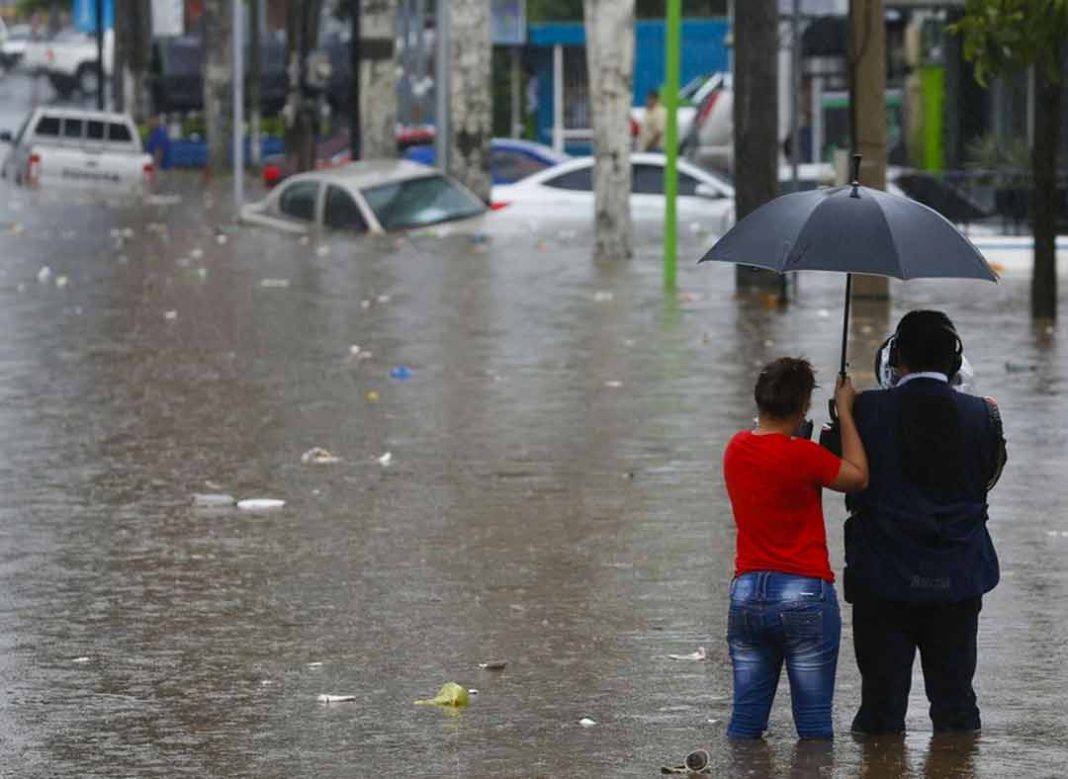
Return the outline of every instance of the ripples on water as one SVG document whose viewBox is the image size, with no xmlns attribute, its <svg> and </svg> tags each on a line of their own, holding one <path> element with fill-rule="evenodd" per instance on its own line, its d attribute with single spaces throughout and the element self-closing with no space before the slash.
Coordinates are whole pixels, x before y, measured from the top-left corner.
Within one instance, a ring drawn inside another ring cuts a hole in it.
<svg viewBox="0 0 1068 779">
<path fill-rule="evenodd" d="M 176 208 L 108 209 L 5 190 L 0 203 L 0 416 L 6 444 L 0 450 L 0 760 L 19 777 L 339 776 L 649 776 L 705 745 L 720 776 L 1051 776 L 1066 762 L 1065 649 L 1066 455 L 1064 325 L 1053 336 L 1033 332 L 1026 319 L 1027 281 L 895 284 L 891 311 L 859 307 L 852 346 L 859 384 L 870 384 L 870 352 L 909 306 L 945 306 L 958 323 L 982 393 L 999 396 L 1010 438 L 1010 464 L 990 506 L 1005 579 L 983 606 L 978 686 L 986 729 L 981 739 L 932 740 L 918 677 L 905 740 L 860 744 L 843 735 L 830 747 L 795 744 L 785 687 L 780 691 L 767 744 L 730 748 L 723 737 L 730 687 L 724 620 L 734 541 L 718 460 L 729 434 L 750 422 L 750 386 L 757 366 L 780 353 L 805 354 L 822 368 L 821 410 L 837 364 L 841 279 L 818 274 L 801 277 L 797 301 L 783 312 L 735 300 L 730 268 L 694 268 L 701 237 L 684 246 L 679 298 L 661 295 L 656 236 L 641 235 L 639 257 L 615 268 L 592 265 L 583 240 L 521 230 L 483 244 L 433 236 L 325 242 L 328 253 L 279 234 L 245 230 L 216 241 L 226 208 L 203 209 L 194 180 L 180 180 L 187 202 Z M 192 492 L 287 499 L 285 510 L 261 514 L 194 510 Z M 471 708 L 455 716 L 410 705 L 451 679 L 481 691 Z M 846 629 L 834 721 L 845 734 L 860 687 Z M 827 497 L 833 565 L 841 568 L 841 501 Z M 300 454 L 323 445 L 344 460 L 330 467 L 301 465 Z M 319 693 L 356 693 L 358 703 L 321 707 Z M 35 280 L 43 264 L 70 278 L 65 288 Z M 668 660 L 706 645 L 706 663 Z M 116 249 L 108 229 L 124 227 L 135 236 Z M 505 672 L 479 671 L 479 661 L 507 659 Z M 412 368 L 406 382 L 388 378 L 397 364 Z M 260 285 L 263 278 L 289 279 L 289 287 Z M 353 343 L 372 358 L 350 357 Z"/>
</svg>

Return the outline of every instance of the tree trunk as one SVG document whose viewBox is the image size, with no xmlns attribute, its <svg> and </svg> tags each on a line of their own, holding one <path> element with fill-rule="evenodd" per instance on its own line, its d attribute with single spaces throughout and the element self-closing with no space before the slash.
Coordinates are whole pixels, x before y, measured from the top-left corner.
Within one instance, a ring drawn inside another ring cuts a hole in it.
<svg viewBox="0 0 1068 779">
<path fill-rule="evenodd" d="M 307 73 L 306 68 L 308 55 L 316 49 L 321 0 L 309 0 L 305 2 L 289 2 L 287 13 L 287 36 L 289 95 L 286 108 L 290 124 L 288 139 L 288 150 L 293 158 L 299 171 L 311 170 L 315 165 L 316 123 L 316 102 L 307 90 Z"/>
<path fill-rule="evenodd" d="M 734 34 L 734 86 L 733 125 L 736 219 L 740 219 L 778 195 L 778 166 L 779 140 L 777 136 L 778 120 L 778 10 L 776 0 L 747 0 L 735 3 Z M 764 289 L 783 293 L 784 277 L 775 273 L 738 266 L 736 270 L 736 283 L 739 290 Z"/>
<path fill-rule="evenodd" d="M 629 259 L 632 255 L 632 229 L 630 207 L 631 180 L 629 115 L 633 92 L 635 0 L 584 0 L 584 17 L 587 36 L 587 63 L 594 152 L 594 257 L 596 261 Z"/>
<path fill-rule="evenodd" d="M 491 195 L 490 146 L 492 134 L 492 121 L 490 4 L 488 0 L 450 0 L 448 4 L 450 13 L 451 65 L 449 76 L 451 116 L 451 149 L 449 153 L 449 172 L 481 199 L 488 203 Z"/>
<path fill-rule="evenodd" d="M 364 159 L 389 159 L 397 156 L 396 131 L 397 116 L 395 40 L 397 11 L 396 0 L 364 0 L 361 23 L 360 78 L 361 154 Z"/>
<path fill-rule="evenodd" d="M 152 35 L 151 0 L 125 0 L 130 10 L 127 57 L 132 84 L 131 103 L 130 109 L 136 122 L 141 122 L 148 118 L 150 111 L 148 100 L 148 72 Z"/>
<path fill-rule="evenodd" d="M 232 66 L 232 33 L 229 3 L 224 0 L 204 0 L 201 20 L 203 48 L 205 59 L 203 86 L 203 99 L 205 126 L 208 146 L 208 157 L 207 168 L 209 173 L 218 173 L 226 169 L 232 131 L 230 117 Z"/>
<path fill-rule="evenodd" d="M 130 29 L 129 10 L 130 0 L 113 0 L 114 6 L 114 19 L 112 65 L 111 80 L 112 110 L 122 113 L 126 111 L 126 99 L 125 77 L 127 66 L 128 46 L 130 38 Z"/>
<path fill-rule="evenodd" d="M 1056 319 L 1057 307 L 1056 237 L 1057 219 L 1057 160 L 1061 98 L 1060 84 L 1050 79 L 1045 67 L 1040 64 L 1032 68 L 1035 94 L 1034 139 L 1032 151 L 1034 263 L 1031 292 L 1032 317 L 1036 319 L 1051 320 Z"/>
<path fill-rule="evenodd" d="M 248 41 L 249 49 L 248 97 L 250 141 L 250 166 L 257 170 L 261 163 L 261 146 L 262 60 L 262 40 L 260 32 L 262 25 L 260 11 L 260 0 L 249 0 L 248 5 L 249 13 L 248 17 L 249 21 Z"/>
</svg>

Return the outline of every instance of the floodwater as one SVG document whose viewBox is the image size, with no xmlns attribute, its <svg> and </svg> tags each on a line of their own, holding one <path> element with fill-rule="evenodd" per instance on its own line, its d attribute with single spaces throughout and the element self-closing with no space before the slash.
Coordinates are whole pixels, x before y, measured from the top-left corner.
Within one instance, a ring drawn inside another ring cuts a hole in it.
<svg viewBox="0 0 1068 779">
<path fill-rule="evenodd" d="M 796 744 L 784 685 L 765 742 L 732 747 L 724 737 L 731 688 L 724 625 L 734 537 L 718 460 L 728 436 L 751 421 L 750 389 L 759 365 L 780 354 L 805 354 L 821 368 L 817 424 L 838 365 L 842 279 L 821 273 L 803 276 L 785 310 L 734 298 L 732 268 L 693 266 L 708 238 L 683 226 L 679 295 L 662 293 L 656 234 L 641 229 L 636 259 L 608 266 L 590 262 L 588 237 L 501 219 L 487 242 L 439 234 L 355 240 L 330 235 L 304 244 L 280 233 L 232 227 L 227 184 L 204 189 L 196 176 L 175 175 L 163 186 L 182 195 L 181 205 L 122 206 L 0 187 L 0 653 L 0 774 L 21 777 L 654 777 L 698 746 L 710 750 L 715 777 L 1054 777 L 1068 764 L 1068 568 L 1067 324 L 1035 331 L 1027 316 L 1028 277 L 1010 274 L 998 286 L 969 281 L 893 283 L 891 306 L 859 308 L 849 346 L 858 384 L 871 386 L 871 351 L 909 307 L 943 306 L 959 324 L 979 391 L 1000 399 L 1011 460 L 989 506 L 1004 579 L 983 604 L 977 684 L 985 727 L 979 738 L 932 738 L 918 674 L 905 739 L 859 742 L 847 735 L 859 692 L 846 609 L 832 745 Z M 264 513 L 197 509 L 190 497 L 205 492 L 285 499 L 284 509 Z M 457 712 L 413 706 L 449 680 L 480 691 L 468 709 Z M 841 500 L 825 499 L 833 567 L 841 569 Z M 302 464 L 301 454 L 316 445 L 342 458 L 333 465 Z M 320 705 L 323 694 L 355 694 L 356 703 Z M 671 660 L 704 646 L 706 661 Z M 503 672 L 479 669 L 488 660 L 508 661 Z"/>
</svg>

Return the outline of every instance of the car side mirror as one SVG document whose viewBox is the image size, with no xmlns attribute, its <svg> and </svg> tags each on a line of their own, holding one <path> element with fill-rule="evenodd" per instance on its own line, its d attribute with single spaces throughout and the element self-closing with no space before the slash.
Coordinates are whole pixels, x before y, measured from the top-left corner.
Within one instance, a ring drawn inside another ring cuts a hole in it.
<svg viewBox="0 0 1068 779">
<path fill-rule="evenodd" d="M 714 187 L 708 184 L 700 183 L 695 188 L 695 192 L 696 196 L 711 199 L 719 199 L 723 197 L 722 193 Z"/>
<path fill-rule="evenodd" d="M 13 137 L 11 131 L 0 131 L 0 142 L 9 144 L 13 142 Z"/>
</svg>

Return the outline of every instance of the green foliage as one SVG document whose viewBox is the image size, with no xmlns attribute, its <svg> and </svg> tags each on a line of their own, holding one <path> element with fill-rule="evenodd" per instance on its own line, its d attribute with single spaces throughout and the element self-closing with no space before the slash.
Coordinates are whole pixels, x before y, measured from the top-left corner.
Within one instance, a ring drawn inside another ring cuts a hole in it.
<svg viewBox="0 0 1068 779">
<path fill-rule="evenodd" d="M 47 11 L 53 7 L 53 0 L 19 0 L 16 3 L 16 15 L 20 17 L 27 17 L 38 11 Z"/>
<path fill-rule="evenodd" d="M 529 21 L 535 22 L 548 21 L 581 21 L 583 17 L 583 0 L 527 0 L 527 14 Z M 722 16 L 727 14 L 727 0 L 682 0 L 683 15 L 687 17 Z M 636 14 L 637 18 L 663 18 L 665 14 L 665 0 L 635 0 Z"/>
<path fill-rule="evenodd" d="M 1058 80 L 1066 42 L 1068 38 L 1068 0 L 966 0 L 965 14 L 950 30 L 963 36 L 964 57 L 975 64 L 975 75 L 978 82 L 985 86 L 989 78 L 1019 67 L 1033 66 L 1044 68 L 1051 80 Z"/>
</svg>

